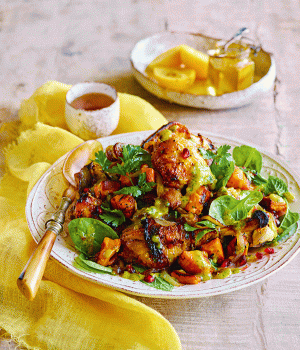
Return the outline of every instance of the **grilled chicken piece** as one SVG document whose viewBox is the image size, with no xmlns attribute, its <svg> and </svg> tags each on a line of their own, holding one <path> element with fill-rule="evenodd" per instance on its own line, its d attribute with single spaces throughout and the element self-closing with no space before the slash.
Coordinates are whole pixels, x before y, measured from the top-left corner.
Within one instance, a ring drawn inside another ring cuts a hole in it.
<svg viewBox="0 0 300 350">
<path fill-rule="evenodd" d="M 181 198 L 182 196 L 180 191 L 176 189 L 172 188 L 166 188 L 164 192 L 162 193 L 161 198 L 165 200 L 169 203 L 170 208 L 174 210 L 180 206 L 181 204 Z"/>
<path fill-rule="evenodd" d="M 120 238 L 121 238 L 123 252 L 119 255 L 128 263 L 135 263 L 140 264 L 148 268 L 162 269 L 170 266 L 179 255 L 188 248 L 190 244 L 190 239 L 188 235 L 187 238 L 181 224 L 172 223 L 168 226 L 164 226 L 158 223 L 153 218 L 147 218 L 142 221 L 142 226 L 137 228 L 137 227 L 133 225 L 124 230 Z"/>
<path fill-rule="evenodd" d="M 142 143 L 141 147 L 148 151 L 150 153 L 152 153 L 155 145 L 161 141 L 162 132 L 169 130 L 174 132 L 180 137 L 186 139 L 192 139 L 195 144 L 198 148 L 202 148 L 205 150 L 212 150 L 212 151 L 216 149 L 212 142 L 207 138 L 199 134 L 196 136 L 190 133 L 187 127 L 178 122 L 173 121 L 163 126 L 150 136 Z"/>
<path fill-rule="evenodd" d="M 198 148 L 213 148 L 211 142 L 200 135 L 196 136 L 191 134 L 186 127 L 178 123 L 173 122 L 168 124 L 149 137 L 142 145 L 147 151 L 151 153 L 151 160 L 154 168 L 160 175 L 162 177 L 163 185 L 172 188 L 181 189 L 192 181 L 194 176 L 195 166 L 201 166 L 209 172 L 207 163 L 200 154 Z"/>
</svg>

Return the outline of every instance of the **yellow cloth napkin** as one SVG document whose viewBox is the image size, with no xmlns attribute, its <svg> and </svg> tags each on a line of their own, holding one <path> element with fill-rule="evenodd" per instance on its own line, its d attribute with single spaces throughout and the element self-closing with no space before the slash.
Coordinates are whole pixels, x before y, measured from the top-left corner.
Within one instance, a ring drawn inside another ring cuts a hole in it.
<svg viewBox="0 0 300 350">
<path fill-rule="evenodd" d="M 54 260 L 49 260 L 39 291 L 35 299 L 31 302 L 21 295 L 16 284 L 16 280 L 36 245 L 31 236 L 26 221 L 24 209 L 28 192 L 42 174 L 59 157 L 83 141 L 66 130 L 64 119 L 64 101 L 66 92 L 70 86 L 55 82 L 48 82 L 36 91 L 33 96 L 23 102 L 20 109 L 21 128 L 22 132 L 15 142 L 6 147 L 5 153 L 6 165 L 8 170 L 1 180 L 0 188 L 0 325 L 20 344 L 30 349 L 53 349 L 66 350 L 87 349 L 132 349 L 136 350 L 153 349 L 181 349 L 180 341 L 174 329 L 168 321 L 157 312 L 127 295 L 82 279 L 70 273 Z M 125 118 L 130 118 L 130 131 L 145 129 L 156 129 L 166 122 L 165 118 L 147 102 L 135 96 L 119 94 L 121 102 L 121 118 L 118 132 L 129 132 Z"/>
</svg>

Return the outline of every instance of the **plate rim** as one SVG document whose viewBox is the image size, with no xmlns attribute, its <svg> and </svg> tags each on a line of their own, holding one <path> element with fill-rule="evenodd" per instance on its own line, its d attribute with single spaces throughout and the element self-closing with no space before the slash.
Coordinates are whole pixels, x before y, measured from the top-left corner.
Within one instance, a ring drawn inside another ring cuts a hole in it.
<svg viewBox="0 0 300 350">
<path fill-rule="evenodd" d="M 109 284 L 105 281 L 100 281 L 87 275 L 87 273 L 75 268 L 66 265 L 59 259 L 59 255 L 52 250 L 50 257 L 70 272 L 84 279 L 108 288 L 132 295 L 143 297 L 167 299 L 190 299 L 208 297 L 225 294 L 231 292 L 242 289 L 260 282 L 269 277 L 292 261 L 300 251 L 300 237 L 293 245 L 279 260 L 264 271 L 259 273 L 257 278 L 252 279 L 250 275 L 250 281 L 237 285 L 230 285 L 226 288 L 218 287 L 216 291 L 206 294 L 201 294 L 201 291 L 186 295 L 173 295 L 172 291 L 166 292 L 149 287 L 153 293 L 144 291 L 137 291 L 130 288 L 117 287 Z M 248 145 L 256 148 L 260 152 L 281 165 L 292 177 L 300 189 L 300 178 L 296 172 L 281 158 L 250 142 L 245 142 L 240 139 L 205 131 L 203 132 L 198 129 L 194 129 L 190 128 L 191 133 L 201 133 L 204 137 L 224 139 L 228 141 L 242 145 Z M 38 189 L 41 183 L 53 170 L 58 165 L 63 161 L 71 151 L 57 159 L 41 177 L 34 186 L 28 195 L 25 208 L 26 218 L 31 235 L 36 243 L 39 241 L 32 231 L 31 220 L 34 221 L 31 210 L 32 204 Z M 118 137 L 134 137 L 137 135 L 144 135 L 146 137 L 157 130 L 151 130 L 147 131 L 140 131 L 115 135 L 97 139 L 98 141 L 109 140 Z M 114 277 L 123 278 L 118 276 L 111 276 Z M 299 233 L 299 225 L 297 231 Z"/>
<path fill-rule="evenodd" d="M 249 104 L 263 92 L 269 91 L 272 87 L 276 78 L 276 66 L 275 59 L 273 54 L 261 48 L 262 51 L 270 56 L 271 64 L 269 70 L 260 80 L 254 83 L 246 89 L 230 93 L 226 93 L 219 96 L 203 95 L 197 95 L 172 91 L 160 86 L 137 68 L 133 56 L 137 50 L 138 46 L 145 42 L 160 36 L 167 35 L 181 35 L 201 37 L 205 39 L 216 40 L 222 40 L 199 33 L 194 33 L 170 31 L 163 31 L 139 40 L 134 46 L 130 54 L 130 62 L 134 77 L 146 90 L 158 98 L 184 106 L 192 107 L 202 109 L 214 110 L 236 108 L 244 106 Z M 262 90 L 256 91 L 256 90 L 258 86 L 262 86 Z M 192 103 L 184 102 L 186 97 L 188 101 L 196 101 Z M 247 97 L 241 98 L 247 93 L 249 93 Z M 239 98 L 242 101 L 238 102 Z"/>
</svg>

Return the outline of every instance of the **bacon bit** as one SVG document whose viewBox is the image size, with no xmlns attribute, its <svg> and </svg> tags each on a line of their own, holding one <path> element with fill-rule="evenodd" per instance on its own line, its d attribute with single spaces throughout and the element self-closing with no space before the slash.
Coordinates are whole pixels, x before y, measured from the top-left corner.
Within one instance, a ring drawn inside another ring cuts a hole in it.
<svg viewBox="0 0 300 350">
<path fill-rule="evenodd" d="M 268 254 L 274 254 L 275 250 L 274 252 L 274 248 L 271 248 L 269 247 L 265 249 L 264 252 Z"/>
<path fill-rule="evenodd" d="M 261 252 L 257 252 L 256 254 L 256 258 L 259 260 L 263 258 L 263 254 Z"/>
<path fill-rule="evenodd" d="M 184 148 L 182 152 L 182 156 L 185 160 L 186 159 L 190 156 L 190 151 L 186 148 Z"/>
<path fill-rule="evenodd" d="M 229 266 L 230 262 L 230 260 L 228 259 L 226 259 L 222 262 L 221 267 L 224 268 L 225 268 Z"/>
<path fill-rule="evenodd" d="M 144 281 L 149 283 L 153 283 L 155 279 L 155 277 L 151 275 L 148 275 L 144 277 Z"/>
</svg>

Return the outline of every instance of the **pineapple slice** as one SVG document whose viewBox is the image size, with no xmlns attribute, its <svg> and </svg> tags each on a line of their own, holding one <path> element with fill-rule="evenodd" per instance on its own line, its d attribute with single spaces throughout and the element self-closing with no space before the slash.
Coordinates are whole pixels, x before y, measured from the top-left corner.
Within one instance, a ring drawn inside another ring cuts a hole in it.
<svg viewBox="0 0 300 350">
<path fill-rule="evenodd" d="M 182 69 L 165 67 L 155 67 L 153 70 L 153 77 L 157 80 L 158 84 L 168 89 L 175 91 L 181 92 L 194 83 L 196 76 L 195 70 L 186 68 Z"/>
</svg>

